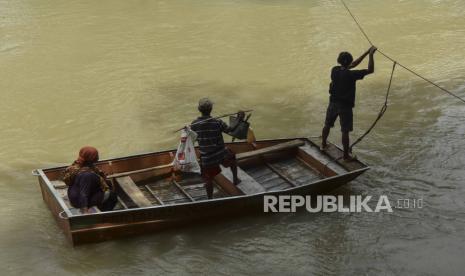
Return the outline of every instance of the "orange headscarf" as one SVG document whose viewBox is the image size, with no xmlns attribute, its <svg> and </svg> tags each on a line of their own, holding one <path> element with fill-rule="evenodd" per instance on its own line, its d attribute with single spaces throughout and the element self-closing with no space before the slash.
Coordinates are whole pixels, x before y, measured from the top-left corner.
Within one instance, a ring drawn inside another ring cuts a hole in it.
<svg viewBox="0 0 465 276">
<path fill-rule="evenodd" d="M 98 151 L 96 148 L 89 146 L 84 146 L 86 147 L 82 147 L 79 152 L 79 156 L 77 160 L 76 159 L 76 163 L 82 166 L 83 165 L 89 165 L 94 163 L 98 161 L 99 160 L 99 156 Z"/>
</svg>

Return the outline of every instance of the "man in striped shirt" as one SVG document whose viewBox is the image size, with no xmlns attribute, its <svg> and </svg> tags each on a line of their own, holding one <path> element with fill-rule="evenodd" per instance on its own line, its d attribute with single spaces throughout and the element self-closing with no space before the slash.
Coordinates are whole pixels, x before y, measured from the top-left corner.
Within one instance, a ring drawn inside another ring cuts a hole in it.
<svg viewBox="0 0 465 276">
<path fill-rule="evenodd" d="M 226 167 L 230 167 L 233 174 L 233 181 L 236 186 L 240 181 L 237 176 L 237 166 L 234 153 L 225 146 L 222 134 L 223 132 L 228 133 L 234 130 L 221 120 L 213 118 L 210 115 L 212 110 L 213 104 L 208 98 L 204 98 L 199 101 L 198 109 L 202 115 L 192 122 L 191 129 L 197 133 L 197 141 L 199 146 L 201 170 L 202 176 L 206 184 L 206 189 L 208 198 L 211 199 L 213 195 L 213 178 L 221 172 L 220 164 Z M 238 115 L 242 120 L 245 116 L 243 112 L 239 112 Z"/>
</svg>

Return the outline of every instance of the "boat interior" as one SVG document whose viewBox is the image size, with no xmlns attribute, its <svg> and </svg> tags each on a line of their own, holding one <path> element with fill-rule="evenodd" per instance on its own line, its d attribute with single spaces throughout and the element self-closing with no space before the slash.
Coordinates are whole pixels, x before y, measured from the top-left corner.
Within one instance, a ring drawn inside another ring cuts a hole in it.
<svg viewBox="0 0 465 276">
<path fill-rule="evenodd" d="M 366 167 L 363 163 L 356 161 L 348 163 L 341 160 L 342 151 L 331 143 L 323 153 L 316 144 L 309 139 L 284 139 L 276 140 L 259 141 L 252 145 L 243 142 L 227 144 L 229 148 L 236 153 L 238 165 L 238 176 L 241 181 L 237 186 L 232 183 L 232 171 L 228 168 L 222 168 L 222 172 L 214 179 L 214 198 L 221 198 L 234 196 L 249 195 L 268 192 L 280 191 L 314 183 L 325 178 L 343 174 Z M 173 159 L 175 151 L 165 151 L 102 161 L 97 164 L 100 168 L 108 173 L 110 181 L 115 185 L 118 196 L 118 201 L 115 210 L 161 206 L 208 200 L 203 180 L 199 175 L 194 173 L 174 172 L 169 165 Z M 80 215 L 79 209 L 72 207 L 67 196 L 67 186 L 60 179 L 65 167 L 43 170 L 58 197 L 62 200 L 72 215 Z M 99 212 L 98 208 L 93 208 L 94 212 Z"/>
</svg>

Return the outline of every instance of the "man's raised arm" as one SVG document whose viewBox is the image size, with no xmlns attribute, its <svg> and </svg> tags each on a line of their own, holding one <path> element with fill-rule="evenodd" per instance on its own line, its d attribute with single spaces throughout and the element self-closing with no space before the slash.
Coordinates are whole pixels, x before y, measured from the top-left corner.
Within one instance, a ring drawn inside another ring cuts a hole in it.
<svg viewBox="0 0 465 276">
<path fill-rule="evenodd" d="M 368 70 L 369 74 L 373 73 L 374 71 L 374 60 L 373 56 L 375 52 L 378 49 L 374 46 L 372 46 L 369 50 L 369 55 Z"/>
<path fill-rule="evenodd" d="M 360 64 L 363 60 L 370 52 L 370 50 L 375 46 L 373 46 L 371 47 L 357 59 L 353 61 L 349 67 L 349 69 L 354 68 Z"/>
<path fill-rule="evenodd" d="M 363 60 L 369 53 L 370 49 L 367 50 L 367 51 L 363 53 L 360 57 L 355 60 L 349 65 L 349 69 L 354 68 L 360 64 Z"/>
</svg>

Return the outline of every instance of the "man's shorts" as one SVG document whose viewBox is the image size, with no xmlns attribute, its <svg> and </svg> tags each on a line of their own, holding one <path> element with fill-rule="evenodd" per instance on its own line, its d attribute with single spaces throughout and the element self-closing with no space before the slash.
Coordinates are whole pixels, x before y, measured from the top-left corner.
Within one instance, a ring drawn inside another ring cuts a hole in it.
<svg viewBox="0 0 465 276">
<path fill-rule="evenodd" d="M 325 122 L 325 126 L 332 128 L 338 116 L 339 117 L 341 128 L 341 132 L 351 132 L 353 129 L 353 116 L 352 107 L 350 106 L 338 103 L 334 103 L 330 102 L 327 109 Z"/>
<path fill-rule="evenodd" d="M 212 181 L 217 174 L 221 173 L 221 169 L 220 165 L 224 166 L 225 167 L 229 167 L 235 163 L 236 161 L 236 157 L 234 153 L 226 147 L 226 153 L 224 158 L 221 164 L 205 167 L 202 166 L 201 170 L 201 174 L 202 178 L 206 181 Z"/>
</svg>

